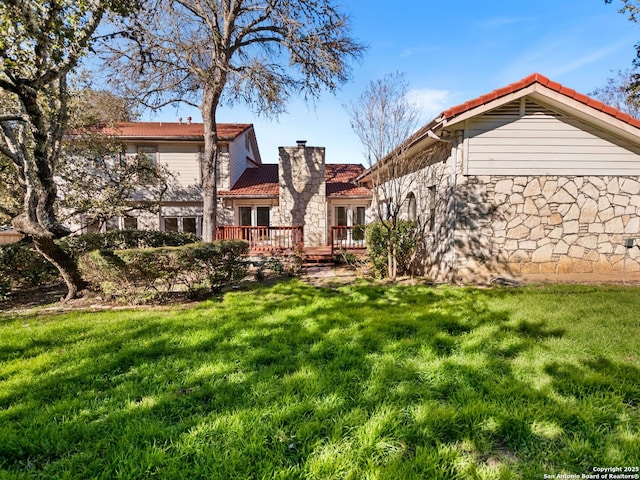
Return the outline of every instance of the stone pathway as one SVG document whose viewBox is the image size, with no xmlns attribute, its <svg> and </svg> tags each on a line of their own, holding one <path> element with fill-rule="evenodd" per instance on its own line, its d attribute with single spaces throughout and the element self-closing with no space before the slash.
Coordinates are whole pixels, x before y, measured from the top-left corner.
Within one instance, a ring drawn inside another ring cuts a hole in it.
<svg viewBox="0 0 640 480">
<path fill-rule="evenodd" d="M 311 285 L 316 286 L 343 285 L 349 284 L 353 282 L 358 278 L 354 271 L 345 267 L 327 266 L 311 266 L 306 268 L 301 278 L 305 282 Z"/>
</svg>

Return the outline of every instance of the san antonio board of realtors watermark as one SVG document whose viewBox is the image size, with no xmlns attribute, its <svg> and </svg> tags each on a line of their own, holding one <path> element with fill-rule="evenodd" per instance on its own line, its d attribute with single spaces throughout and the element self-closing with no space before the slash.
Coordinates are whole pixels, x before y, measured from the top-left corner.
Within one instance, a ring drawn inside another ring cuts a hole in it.
<svg viewBox="0 0 640 480">
<path fill-rule="evenodd" d="M 546 479 L 564 480 L 569 479 L 586 479 L 609 480 L 640 480 L 640 467 L 636 466 L 634 467 L 593 467 L 590 472 L 581 474 L 544 474 L 543 478 Z"/>
</svg>

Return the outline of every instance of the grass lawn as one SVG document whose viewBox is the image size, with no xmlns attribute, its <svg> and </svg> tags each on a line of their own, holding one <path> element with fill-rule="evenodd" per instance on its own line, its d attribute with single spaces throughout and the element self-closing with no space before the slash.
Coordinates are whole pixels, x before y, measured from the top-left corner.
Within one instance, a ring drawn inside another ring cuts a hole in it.
<svg viewBox="0 0 640 480">
<path fill-rule="evenodd" d="M 365 479 L 542 478 L 546 475 L 593 473 L 593 467 L 640 467 L 640 288 L 557 286 L 498 289 L 410 286 L 376 286 L 366 283 L 333 288 L 315 288 L 293 280 L 230 293 L 220 302 L 210 301 L 186 308 L 36 315 L 0 315 L 0 478 L 50 478 Z"/>
</svg>

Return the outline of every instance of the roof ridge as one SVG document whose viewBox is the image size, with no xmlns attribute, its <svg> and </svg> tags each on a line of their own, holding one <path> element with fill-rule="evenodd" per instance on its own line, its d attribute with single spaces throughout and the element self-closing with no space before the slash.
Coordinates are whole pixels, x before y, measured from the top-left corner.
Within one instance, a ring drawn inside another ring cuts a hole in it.
<svg viewBox="0 0 640 480">
<path fill-rule="evenodd" d="M 438 117 L 439 119 L 448 120 L 467 111 L 503 97 L 509 94 L 522 90 L 535 84 L 539 84 L 556 92 L 581 103 L 594 109 L 609 115 L 636 128 L 640 128 L 640 119 L 637 119 L 615 108 L 587 95 L 580 93 L 573 89 L 566 87 L 558 82 L 553 81 L 547 77 L 539 73 L 533 73 L 520 80 L 503 87 L 494 90 L 488 93 L 464 102 L 443 111 Z"/>
</svg>

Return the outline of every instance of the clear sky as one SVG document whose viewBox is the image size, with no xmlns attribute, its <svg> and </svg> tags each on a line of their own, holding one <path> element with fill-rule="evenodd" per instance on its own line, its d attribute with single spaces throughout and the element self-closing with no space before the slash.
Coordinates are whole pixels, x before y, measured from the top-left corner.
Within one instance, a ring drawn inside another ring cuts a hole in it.
<svg viewBox="0 0 640 480">
<path fill-rule="evenodd" d="M 608 6 L 601 0 L 395 0 L 341 0 L 350 15 L 354 37 L 369 46 L 362 62 L 353 66 L 353 80 L 334 95 L 326 92 L 314 106 L 297 99 L 289 103 L 288 112 L 275 119 L 260 118 L 245 106 L 218 110 L 218 121 L 222 123 L 254 123 L 263 163 L 277 163 L 278 146 L 294 145 L 297 139 L 307 140 L 309 145 L 326 147 L 326 163 L 366 163 L 362 146 L 352 130 L 343 105 L 355 100 L 371 81 L 394 71 L 405 72 L 413 97 L 422 108 L 424 124 L 445 109 L 512 83 L 536 72 L 587 95 L 603 85 L 619 70 L 629 68 L 636 54 L 634 46 L 640 39 L 640 25 L 632 23 L 618 11 L 620 0 Z M 198 110 L 182 106 L 178 109 L 171 107 L 154 114 L 147 114 L 144 119 L 152 121 L 176 121 L 178 117 L 193 116 L 193 121 L 201 122 Z"/>
</svg>

